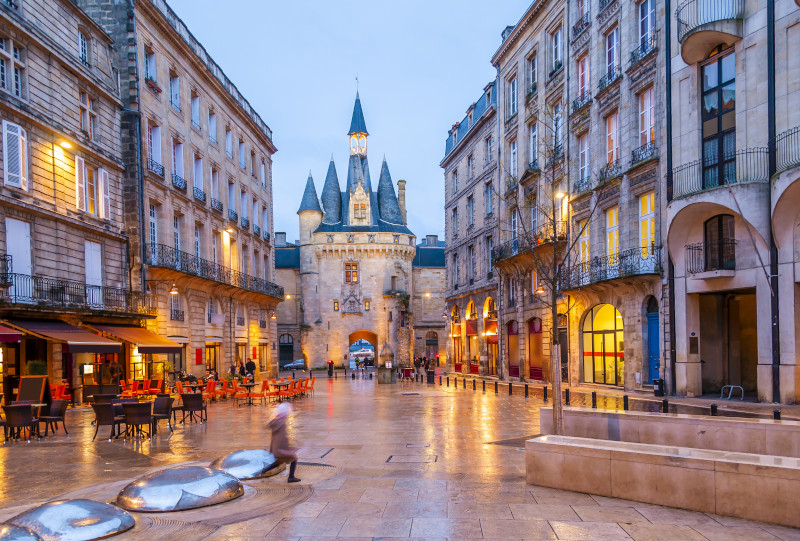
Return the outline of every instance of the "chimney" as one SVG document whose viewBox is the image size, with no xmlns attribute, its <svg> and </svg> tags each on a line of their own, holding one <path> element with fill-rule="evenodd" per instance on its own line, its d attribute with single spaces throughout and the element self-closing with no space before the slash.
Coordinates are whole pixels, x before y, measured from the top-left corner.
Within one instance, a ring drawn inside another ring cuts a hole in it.
<svg viewBox="0 0 800 541">
<path fill-rule="evenodd" d="M 503 31 L 501 35 L 502 41 L 500 42 L 504 42 L 512 32 L 514 30 L 515 26 L 511 25 L 508 25 Z"/>
<path fill-rule="evenodd" d="M 286 233 L 284 232 L 275 232 L 274 237 L 275 242 L 275 246 L 286 246 Z"/>
<path fill-rule="evenodd" d="M 403 219 L 403 224 L 407 226 L 407 219 L 405 199 L 405 187 L 406 181 L 402 179 L 397 181 L 398 189 L 398 202 Z"/>
<path fill-rule="evenodd" d="M 438 247 L 438 235 L 426 235 L 426 246 L 431 247 Z"/>
</svg>

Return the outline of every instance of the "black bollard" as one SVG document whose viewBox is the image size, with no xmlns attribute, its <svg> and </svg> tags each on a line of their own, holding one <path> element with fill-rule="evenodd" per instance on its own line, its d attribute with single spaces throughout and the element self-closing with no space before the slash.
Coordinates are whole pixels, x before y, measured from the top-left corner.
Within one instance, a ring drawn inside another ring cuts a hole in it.
<svg viewBox="0 0 800 541">
<path fill-rule="evenodd" d="M 712 416 L 716 416 L 717 414 L 717 405 L 715 404 L 711 404 L 710 409 L 710 415 Z"/>
<path fill-rule="evenodd" d="M 484 380 L 483 379 L 482 386 L 482 390 L 485 394 L 485 385 L 486 381 Z"/>
<path fill-rule="evenodd" d="M 334 371 L 334 379 L 338 379 L 338 373 Z"/>
<path fill-rule="evenodd" d="M 596 391 L 592 391 L 591 397 L 592 401 L 592 408 L 595 409 L 597 408 L 597 395 Z"/>
<path fill-rule="evenodd" d="M 510 397 L 512 394 L 512 384 L 513 383 L 509 382 L 508 387 L 508 393 Z"/>
<path fill-rule="evenodd" d="M 446 386 L 449 387 L 450 379 L 448 375 L 447 377 Z"/>
<path fill-rule="evenodd" d="M 570 397 L 569 388 L 568 388 L 566 389 L 565 390 L 565 405 L 569 406 L 570 404 Z"/>
<path fill-rule="evenodd" d="M 664 413 L 668 413 L 669 411 L 669 406 L 668 399 L 665 398 L 662 402 L 662 412 Z"/>
<path fill-rule="evenodd" d="M 496 381 L 495 380 L 494 389 L 495 394 L 498 394 L 498 382 Z"/>
<path fill-rule="evenodd" d="M 463 387 L 465 390 L 467 386 L 466 383 L 466 378 L 467 377 L 463 378 Z"/>
<path fill-rule="evenodd" d="M 623 395 L 623 409 L 624 411 L 628 411 L 629 407 L 629 400 L 628 395 Z"/>
<path fill-rule="evenodd" d="M 548 401 L 548 389 L 546 385 L 544 388 L 543 386 L 543 401 L 546 402 Z"/>
<path fill-rule="evenodd" d="M 351 372 L 351 379 L 354 380 L 355 380 L 355 373 L 353 372 Z"/>
<path fill-rule="evenodd" d="M 781 420 L 781 411 L 776 409 L 776 410 L 773 411 L 773 419 L 776 420 Z"/>
<path fill-rule="evenodd" d="M 472 388 L 474 392 L 476 389 L 476 381 L 474 378 L 472 381 Z"/>
<path fill-rule="evenodd" d="M 439 386 L 441 386 L 442 382 L 442 377 L 443 376 L 439 375 Z"/>
<path fill-rule="evenodd" d="M 524 387 L 525 394 L 525 398 L 528 398 L 529 394 L 529 388 L 527 382 Z"/>
<path fill-rule="evenodd" d="M 369 375 L 369 379 L 373 379 L 373 375 L 370 371 Z"/>
<path fill-rule="evenodd" d="M 292 374 L 292 379 L 295 379 L 295 372 L 293 369 Z"/>
</svg>

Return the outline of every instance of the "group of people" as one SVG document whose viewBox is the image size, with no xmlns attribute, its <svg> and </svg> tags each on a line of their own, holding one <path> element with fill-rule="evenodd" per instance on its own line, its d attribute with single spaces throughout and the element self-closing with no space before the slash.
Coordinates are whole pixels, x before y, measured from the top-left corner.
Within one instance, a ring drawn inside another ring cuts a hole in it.
<svg viewBox="0 0 800 541">
<path fill-rule="evenodd" d="M 239 375 L 243 378 L 246 377 L 250 377 L 251 379 L 255 376 L 256 368 L 256 364 L 250 357 L 246 363 L 240 360 L 237 369 L 237 366 L 233 364 L 230 367 L 229 372 L 231 376 Z"/>
<path fill-rule="evenodd" d="M 415 356 L 414 361 L 414 365 L 415 369 L 418 374 L 423 375 L 429 370 L 433 370 L 437 365 L 436 361 L 434 359 L 430 359 L 424 356 L 423 357 Z"/>
</svg>

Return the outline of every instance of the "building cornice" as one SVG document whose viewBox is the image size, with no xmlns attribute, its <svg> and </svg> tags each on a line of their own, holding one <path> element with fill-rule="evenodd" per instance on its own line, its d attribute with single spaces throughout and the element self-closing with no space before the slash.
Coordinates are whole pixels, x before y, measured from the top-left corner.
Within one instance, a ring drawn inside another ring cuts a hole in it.
<svg viewBox="0 0 800 541">
<path fill-rule="evenodd" d="M 452 150 L 445 157 L 440 163 L 440 167 L 446 169 L 454 161 L 460 159 L 462 151 L 468 147 L 467 142 L 475 143 L 476 136 L 482 127 L 490 121 L 496 119 L 497 105 L 492 105 L 487 109 L 485 113 L 470 126 L 465 138 L 458 142 Z"/>
<path fill-rule="evenodd" d="M 541 11 L 548 2 L 548 0 L 533 0 L 531 5 L 516 25 L 510 35 L 504 41 L 492 57 L 491 62 L 493 66 L 498 67 L 501 61 L 510 50 L 514 47 L 524 31 L 531 23 L 536 15 Z"/>
</svg>

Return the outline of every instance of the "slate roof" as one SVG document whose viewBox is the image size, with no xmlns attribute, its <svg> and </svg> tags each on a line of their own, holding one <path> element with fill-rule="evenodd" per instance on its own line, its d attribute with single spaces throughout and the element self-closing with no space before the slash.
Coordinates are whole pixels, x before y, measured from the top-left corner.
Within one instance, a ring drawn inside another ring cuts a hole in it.
<svg viewBox="0 0 800 541">
<path fill-rule="evenodd" d="M 421 246 L 417 245 L 415 256 L 412 262 L 412 267 L 436 267 L 445 268 L 445 251 L 444 246 L 434 247 Z"/>
<path fill-rule="evenodd" d="M 291 246 L 283 247 L 275 247 L 275 268 L 281 268 L 300 269 L 300 248 L 296 244 Z"/>
<path fill-rule="evenodd" d="M 323 224 L 333 224 L 340 223 L 342 219 L 342 204 L 340 188 L 337 174 L 333 158 L 331 158 L 322 193 L 322 203 L 324 210 Z"/>
<path fill-rule="evenodd" d="M 305 189 L 298 212 L 311 211 L 322 212 L 317 195 L 313 179 L 311 173 L 309 173 Z"/>
<path fill-rule="evenodd" d="M 368 134 L 358 92 L 357 91 L 350 128 L 348 135 L 351 135 L 355 133 L 359 133 Z"/>
<path fill-rule="evenodd" d="M 403 224 L 403 218 L 395 192 L 393 183 L 388 168 L 386 160 L 384 158 L 381 168 L 377 195 L 379 212 L 381 220 L 394 224 Z"/>
</svg>

